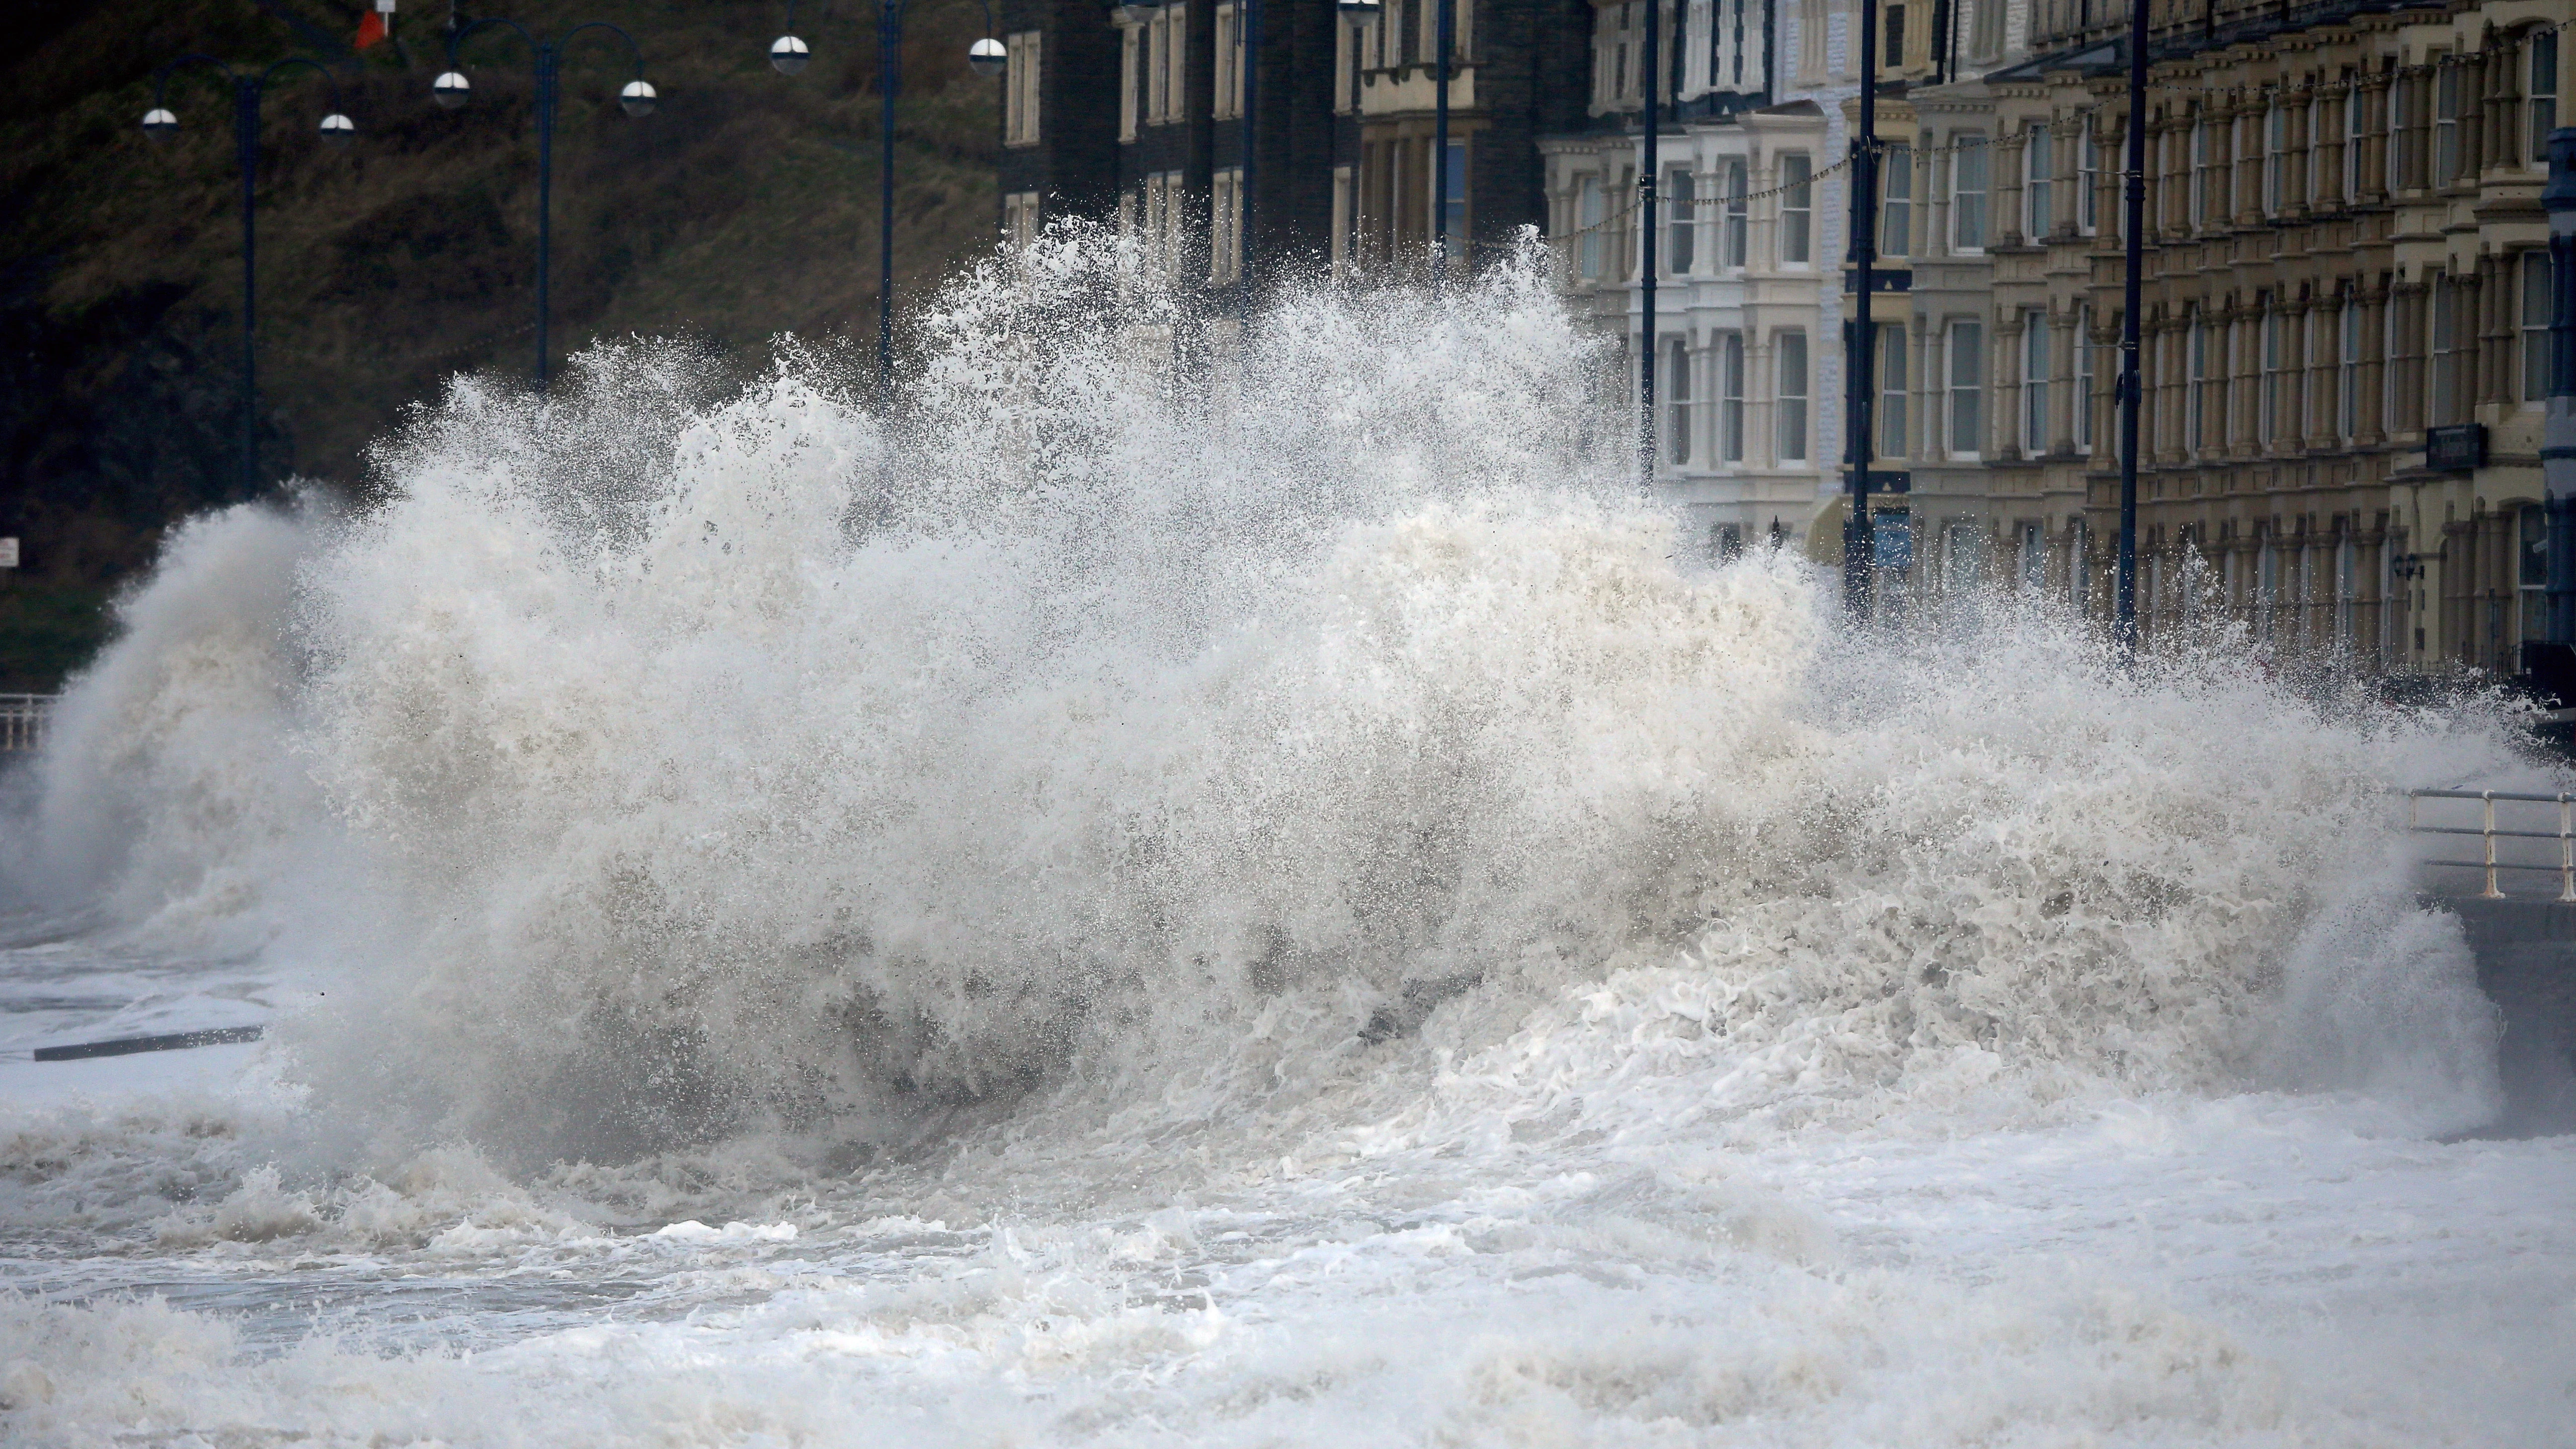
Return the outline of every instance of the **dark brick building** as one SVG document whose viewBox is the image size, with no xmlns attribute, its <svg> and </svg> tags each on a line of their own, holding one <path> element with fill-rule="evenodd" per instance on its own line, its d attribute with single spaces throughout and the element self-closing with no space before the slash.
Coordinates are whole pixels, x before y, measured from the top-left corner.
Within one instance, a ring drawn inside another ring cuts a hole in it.
<svg viewBox="0 0 2576 1449">
<path fill-rule="evenodd" d="M 1458 0 L 1454 10 L 1449 193 L 1443 206 L 1432 196 L 1437 7 L 1433 0 L 1391 0 L 1374 16 L 1350 17 L 1332 0 L 1261 0 L 1255 64 L 1250 253 L 1257 268 L 1286 259 L 1372 268 L 1420 265 L 1437 224 L 1471 257 L 1508 243 L 1516 229 L 1549 220 L 1539 136 L 1588 129 L 1595 9 L 1590 0 Z M 1179 0 L 1163 5 L 1106 5 L 1097 0 L 1004 0 L 998 11 L 1009 55 L 1000 182 L 1006 231 L 1025 236 L 1045 217 L 1070 213 L 1110 219 L 1160 242 L 1173 267 L 1223 286 L 1240 277 L 1244 143 L 1242 9 L 1236 0 Z"/>
</svg>

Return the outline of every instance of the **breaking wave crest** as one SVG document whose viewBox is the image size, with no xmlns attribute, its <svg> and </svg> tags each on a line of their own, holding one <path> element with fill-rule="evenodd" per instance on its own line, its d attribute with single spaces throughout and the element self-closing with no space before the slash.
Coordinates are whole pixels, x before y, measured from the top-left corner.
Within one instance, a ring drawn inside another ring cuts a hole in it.
<svg viewBox="0 0 2576 1449">
<path fill-rule="evenodd" d="M 1155 291 L 1136 250 L 1074 227 L 960 281 L 924 319 L 924 361 L 900 413 L 881 421 L 825 351 L 789 345 L 757 380 L 719 388 L 703 355 L 644 342 L 596 349 L 544 403 L 464 380 L 379 450 L 380 499 L 351 513 L 245 508 L 192 523 L 123 611 L 124 637 L 75 690 L 42 771 L 41 849 L 13 873 L 58 893 L 75 881 L 126 929 L 328 960 L 338 984 L 282 1034 L 315 1098 L 416 1143 L 466 1138 L 510 1161 L 613 1158 L 761 1134 L 847 1150 L 1008 1111 L 1034 1089 L 1102 1124 L 1241 1134 L 1400 1119 L 1438 1082 L 1436 1117 L 1536 1122 L 1587 1084 L 1665 1075 L 1692 1112 L 1793 1121 L 2010 1084 L 2022 1096 L 2236 1081 L 2272 1053 L 2286 970 L 2346 972 L 2375 945 L 2297 950 L 2312 920 L 2393 859 L 2389 785 L 2511 764 L 2496 720 L 2299 697 L 2249 668 L 2223 631 L 2124 669 L 2071 617 L 2002 600 L 1901 636 L 1853 636 L 1812 565 L 1773 551 L 1707 567 L 1669 515 L 1638 503 L 1597 396 L 1608 357 L 1573 325 L 1530 260 L 1447 297 L 1309 289 L 1278 298 L 1240 349 Z M 2493 1035 L 2473 988 L 2404 955 L 2447 1083 L 2473 1097 Z"/>
</svg>

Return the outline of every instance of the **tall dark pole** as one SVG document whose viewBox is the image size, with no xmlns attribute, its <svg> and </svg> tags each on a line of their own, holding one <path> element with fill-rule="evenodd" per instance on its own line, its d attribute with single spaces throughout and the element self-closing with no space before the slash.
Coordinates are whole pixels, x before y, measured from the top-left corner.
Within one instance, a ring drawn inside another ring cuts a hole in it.
<svg viewBox="0 0 2576 1449">
<path fill-rule="evenodd" d="M 1869 505 L 1874 389 L 1874 337 L 1872 317 L 1877 202 L 1875 112 L 1877 0 L 1861 0 L 1859 45 L 1861 82 L 1857 133 L 1851 144 L 1853 206 L 1849 250 L 1855 266 L 1856 312 L 1846 339 L 1847 416 L 1847 457 L 1850 468 L 1849 514 L 1844 529 L 1844 580 L 1846 608 L 1855 619 L 1868 619 L 1873 605 L 1874 537 Z"/>
<path fill-rule="evenodd" d="M 261 84 L 247 76 L 234 79 L 237 160 L 241 183 L 242 279 L 242 391 L 241 488 L 245 499 L 257 491 L 256 422 L 257 399 L 256 356 L 255 175 L 257 162 Z"/>
<path fill-rule="evenodd" d="M 649 115 L 658 105 L 657 93 L 644 79 L 640 48 L 629 33 L 614 24 L 596 21 L 578 23 L 553 40 L 541 41 L 517 22 L 490 16 L 451 30 L 447 42 L 449 69 L 434 80 L 431 93 L 441 107 L 452 108 L 465 104 L 472 89 L 459 60 L 462 44 L 479 32 L 496 25 L 517 34 L 530 47 L 535 83 L 535 120 L 539 165 L 538 238 L 535 334 L 536 343 L 535 386 L 541 393 L 549 382 L 550 368 L 551 195 L 552 147 L 560 101 L 560 65 L 571 44 L 587 31 L 603 31 L 622 42 L 635 64 L 635 79 L 620 92 L 619 105 L 630 117 Z"/>
<path fill-rule="evenodd" d="M 2145 224 L 2146 104 L 2149 16 L 2149 0 L 2132 0 L 2129 71 L 2124 218 L 2125 273 L 2120 376 L 2120 487 L 2114 599 L 2115 637 L 2123 649 L 2134 648 L 2138 638 L 2135 614 L 2136 518 L 2142 391 L 2140 374 L 2143 234 Z"/>
<path fill-rule="evenodd" d="M 894 133 L 897 91 L 900 77 L 900 51 L 903 5 L 900 0 L 881 0 L 878 10 L 881 107 L 879 321 L 877 384 L 880 406 L 891 404 L 891 335 L 893 304 L 894 189 Z"/>
<path fill-rule="evenodd" d="M 1657 227 L 1658 109 L 1660 0 L 1645 0 L 1645 32 L 1642 61 L 1644 72 L 1642 173 L 1639 192 L 1642 325 L 1639 361 L 1641 432 L 1639 447 L 1642 492 L 1650 502 L 1653 496 L 1658 444 L 1655 413 Z"/>
<path fill-rule="evenodd" d="M 178 131 L 177 115 L 167 108 L 169 79 L 183 67 L 206 67 L 218 73 L 230 87 L 239 185 L 242 272 L 240 443 L 239 467 L 241 492 L 246 498 L 258 489 L 257 434 L 258 395 L 256 367 L 256 177 L 262 100 L 268 87 L 286 70 L 309 68 L 331 85 L 332 107 L 320 125 L 325 141 L 344 142 L 354 136 L 354 126 L 340 108 L 336 81 L 321 61 L 299 55 L 278 61 L 256 75 L 241 74 L 211 56 L 191 52 L 169 62 L 155 74 L 154 103 L 141 122 L 147 137 L 158 139 Z"/>
<path fill-rule="evenodd" d="M 1447 228 L 1450 173 L 1449 138 L 1450 91 L 1454 28 L 1455 0 L 1437 0 L 1435 95 L 1435 113 L 1432 264 L 1435 290 L 1445 281 L 1449 242 Z M 1651 27 L 1654 0 L 1648 0 Z M 1652 43 L 1649 39 L 1648 64 L 1651 69 Z"/>
</svg>

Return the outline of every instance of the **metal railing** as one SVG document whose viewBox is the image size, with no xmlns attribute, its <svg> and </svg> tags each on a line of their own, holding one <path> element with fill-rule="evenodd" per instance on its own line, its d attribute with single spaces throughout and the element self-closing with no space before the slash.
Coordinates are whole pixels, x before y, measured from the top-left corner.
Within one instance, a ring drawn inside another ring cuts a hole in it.
<svg viewBox="0 0 2576 1449">
<path fill-rule="evenodd" d="M 42 746 L 50 716 L 56 697 L 51 695 L 21 694 L 0 694 L 0 752 L 32 751 Z"/>
<path fill-rule="evenodd" d="M 2500 871 L 2555 872 L 2561 877 L 2559 901 L 2576 903 L 2576 796 L 2568 793 L 2542 794 L 2495 791 L 2417 790 L 2408 792 L 2407 829 L 2418 834 L 2479 837 L 2482 844 L 2482 860 L 2425 860 L 2421 865 L 2482 871 L 2482 899 L 2505 899 L 2499 884 Z M 2555 805 L 2558 825 L 2554 831 L 2498 828 L 2497 809 L 2499 803 Z M 2427 800 L 2479 801 L 2481 821 L 2474 827 L 2424 824 L 2420 818 L 2420 804 Z M 2552 840 L 2558 843 L 2558 860 L 2554 865 L 2498 860 L 2498 840 Z"/>
</svg>

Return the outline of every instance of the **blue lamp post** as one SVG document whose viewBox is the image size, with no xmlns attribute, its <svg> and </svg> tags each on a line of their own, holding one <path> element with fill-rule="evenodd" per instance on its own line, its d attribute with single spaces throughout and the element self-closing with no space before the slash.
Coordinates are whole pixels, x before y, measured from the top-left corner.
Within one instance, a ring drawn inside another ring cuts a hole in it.
<svg viewBox="0 0 2576 1449">
<path fill-rule="evenodd" d="M 185 67 L 206 67 L 222 76 L 233 95 L 236 156 L 240 185 L 242 284 L 241 485 L 246 496 L 257 487 L 257 454 L 255 191 L 261 103 L 267 88 L 288 72 L 310 68 L 331 87 L 331 107 L 318 126 L 324 140 L 343 145 L 355 136 L 355 125 L 342 109 L 336 80 L 320 60 L 299 56 L 281 60 L 254 75 L 237 71 L 213 57 L 191 52 L 168 63 L 156 73 L 154 105 L 140 122 L 147 136 L 160 140 L 176 133 L 180 122 L 168 105 L 168 83 L 173 74 Z"/>
<path fill-rule="evenodd" d="M 907 0 L 878 0 L 877 13 L 881 107 L 878 394 L 881 401 L 891 398 L 891 330 L 893 303 L 894 185 L 894 134 L 895 106 L 900 80 L 900 47 Z M 786 31 L 769 47 L 769 61 L 780 73 L 793 76 L 805 69 L 811 58 L 810 46 L 795 34 L 795 3 L 789 0 Z M 990 0 L 985 5 L 986 35 L 969 46 L 968 63 L 975 75 L 988 78 L 1000 75 L 1007 65 L 1007 48 L 992 36 Z"/>
<path fill-rule="evenodd" d="M 549 345 L 552 145 L 560 96 L 559 73 L 562 57 L 572 43 L 588 31 L 603 31 L 624 44 L 635 64 L 635 78 L 620 91 L 620 105 L 627 115 L 638 118 L 651 114 L 658 104 L 658 93 L 644 78 L 640 48 L 627 32 L 611 23 L 594 21 L 574 25 L 557 39 L 541 41 L 513 20 L 496 17 L 479 20 L 450 33 L 447 44 L 448 68 L 432 82 L 432 96 L 442 108 L 457 109 L 471 98 L 471 85 L 458 60 L 464 42 L 484 29 L 502 27 L 518 35 L 532 51 L 536 88 L 536 121 L 540 172 L 535 385 L 541 392 L 548 382 L 550 351 Z"/>
</svg>

